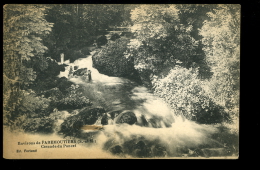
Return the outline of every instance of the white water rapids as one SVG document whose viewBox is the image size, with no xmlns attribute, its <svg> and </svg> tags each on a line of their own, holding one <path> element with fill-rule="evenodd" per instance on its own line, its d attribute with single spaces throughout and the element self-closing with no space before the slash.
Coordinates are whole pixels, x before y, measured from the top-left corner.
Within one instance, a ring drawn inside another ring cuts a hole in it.
<svg viewBox="0 0 260 170">
<path fill-rule="evenodd" d="M 194 148 L 199 145 L 212 143 L 209 136 L 217 130 L 209 125 L 199 125 L 194 122 L 187 120 L 182 117 L 177 117 L 166 103 L 161 99 L 153 94 L 146 88 L 142 86 L 139 86 L 127 79 L 119 77 L 113 77 L 102 74 L 92 66 L 92 55 L 90 55 L 85 58 L 81 58 L 72 63 L 68 63 L 69 67 L 66 67 L 66 71 L 61 73 L 59 77 L 68 77 L 69 70 L 70 66 L 78 66 L 78 69 L 82 68 L 86 68 L 92 72 L 92 82 L 88 82 L 88 80 L 84 80 L 80 77 L 68 79 L 76 84 L 80 84 L 84 86 L 86 90 L 86 96 L 106 109 L 110 111 L 118 110 L 129 111 L 133 112 L 137 116 L 137 121 L 134 125 L 124 124 L 115 124 L 114 121 L 110 121 L 108 125 L 105 125 L 103 130 L 94 133 L 98 148 L 99 147 L 104 149 L 109 140 L 113 142 L 108 146 L 114 146 L 116 145 L 123 146 L 125 142 L 135 140 L 132 142 L 145 141 L 146 144 L 151 143 L 150 145 L 157 144 L 166 148 L 167 156 L 178 156 L 177 151 L 179 147 Z M 155 128 L 150 122 L 152 119 L 159 128 Z M 144 127 L 144 118 L 148 124 Z M 100 120 L 95 123 L 99 124 Z M 81 133 L 87 133 L 87 131 L 83 132 Z"/>
</svg>

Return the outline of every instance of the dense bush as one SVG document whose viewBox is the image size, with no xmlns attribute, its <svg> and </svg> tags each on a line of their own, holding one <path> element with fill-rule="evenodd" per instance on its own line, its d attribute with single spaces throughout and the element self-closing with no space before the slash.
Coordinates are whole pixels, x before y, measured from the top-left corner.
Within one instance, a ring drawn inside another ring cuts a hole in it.
<svg viewBox="0 0 260 170">
<path fill-rule="evenodd" d="M 36 81 L 39 80 L 44 80 L 48 78 L 57 76 L 59 75 L 61 71 L 65 71 L 65 69 L 64 65 L 60 65 L 55 61 L 57 60 L 52 59 L 48 57 L 45 59 L 40 60 L 36 58 L 31 60 L 33 61 L 29 63 L 29 64 L 33 65 L 33 69 L 36 70 L 37 74 L 37 78 Z M 40 66 L 39 67 L 40 63 L 45 63 L 46 66 L 43 69 L 42 67 L 44 66 Z"/>
<path fill-rule="evenodd" d="M 111 76 L 113 76 L 132 77 L 136 75 L 136 72 L 134 68 L 134 63 L 133 58 L 128 56 L 126 53 L 127 47 L 128 42 L 129 44 L 129 39 L 123 37 L 114 41 L 110 41 L 106 47 L 96 55 L 93 56 L 93 63 L 94 67 L 98 69 L 100 73 L 102 73 Z"/>
<path fill-rule="evenodd" d="M 42 97 L 44 96 L 37 96 L 35 92 L 30 90 L 31 91 L 21 91 L 20 95 L 19 96 L 20 99 L 19 100 L 18 106 L 17 106 L 15 115 L 17 116 L 22 115 L 26 115 L 29 117 L 35 117 L 35 113 L 38 117 L 48 114 L 50 112 L 49 108 L 50 102 L 52 100 Z"/>
<path fill-rule="evenodd" d="M 207 15 L 210 19 L 205 21 L 202 27 L 199 31 L 200 35 L 203 36 L 202 41 L 208 65 L 211 67 L 213 74 L 212 78 L 207 82 L 213 98 L 215 102 L 230 110 L 228 111 L 233 113 L 234 119 L 238 119 L 239 102 L 239 98 L 240 66 L 240 10 L 241 6 L 232 4 L 233 5 L 217 5 L 212 11 L 207 13 Z M 238 124 L 238 120 L 236 123 Z"/>
<path fill-rule="evenodd" d="M 82 89 L 77 85 L 72 85 L 66 90 L 67 92 L 66 96 L 65 94 L 62 99 L 57 101 L 54 101 L 57 109 L 61 110 L 72 109 L 77 109 L 92 105 L 92 104 L 88 98 L 82 93 Z"/>
<path fill-rule="evenodd" d="M 25 132 L 29 132 L 33 133 L 37 132 L 44 133 L 52 133 L 53 131 L 54 122 L 56 122 L 53 119 L 49 118 L 27 118 L 23 124 L 22 123 L 22 128 Z"/>
<path fill-rule="evenodd" d="M 200 123 L 219 123 L 223 121 L 229 121 L 230 118 L 228 114 L 225 112 L 223 107 L 219 106 L 213 102 L 209 94 L 204 90 L 203 81 L 197 78 L 198 74 L 198 69 L 189 69 L 183 68 L 179 66 L 175 66 L 164 79 L 155 79 L 153 82 L 155 92 L 167 102 L 174 110 L 176 114 L 183 115 L 190 120 L 194 120 Z"/>
<path fill-rule="evenodd" d="M 70 62 L 73 62 L 79 58 L 81 58 L 85 57 L 85 54 L 84 54 L 78 50 L 74 50 L 70 49 L 66 51 L 65 50 L 64 56 L 65 60 L 68 60 L 69 58 Z"/>
<path fill-rule="evenodd" d="M 62 77 L 57 80 L 57 85 L 56 85 L 59 89 L 62 93 L 63 91 L 63 94 L 66 93 L 71 86 L 72 84 L 73 86 L 73 83 L 69 81 L 68 80 L 66 77 Z"/>
<path fill-rule="evenodd" d="M 56 87 L 54 88 L 53 88 L 44 92 L 44 96 L 47 98 L 50 98 L 55 101 L 58 100 L 62 99 L 63 95 L 61 91 Z"/>
</svg>

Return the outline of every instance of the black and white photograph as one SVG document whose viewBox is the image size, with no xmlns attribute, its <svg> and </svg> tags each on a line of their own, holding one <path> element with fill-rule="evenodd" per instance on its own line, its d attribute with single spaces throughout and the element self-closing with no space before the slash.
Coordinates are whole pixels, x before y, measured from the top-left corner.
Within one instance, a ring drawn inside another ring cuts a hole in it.
<svg viewBox="0 0 260 170">
<path fill-rule="evenodd" d="M 8 159 L 239 159 L 239 122 L 240 90 L 240 61 L 241 5 L 237 4 L 4 4 L 3 9 L 3 158 Z"/>
</svg>

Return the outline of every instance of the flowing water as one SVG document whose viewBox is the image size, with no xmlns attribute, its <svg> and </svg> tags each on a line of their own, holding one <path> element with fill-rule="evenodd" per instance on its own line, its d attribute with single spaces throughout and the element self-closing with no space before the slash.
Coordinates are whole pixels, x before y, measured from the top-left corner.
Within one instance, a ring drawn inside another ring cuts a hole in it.
<svg viewBox="0 0 260 170">
<path fill-rule="evenodd" d="M 133 82 L 127 79 L 119 77 L 113 77 L 102 74 L 92 66 L 92 54 L 96 52 L 94 50 L 90 55 L 85 58 L 80 58 L 73 63 L 69 63 L 66 71 L 59 75 L 68 77 L 69 67 L 72 66 L 78 66 L 78 69 L 82 68 L 86 68 L 92 72 L 92 81 L 85 80 L 80 77 L 69 78 L 70 81 L 83 86 L 85 95 L 93 101 L 94 105 L 103 107 L 109 112 L 115 111 L 126 112 L 132 112 L 137 116 L 137 121 L 134 125 L 124 124 L 116 124 L 116 119 L 110 119 L 108 125 L 103 126 L 103 130 L 93 133 L 99 147 L 106 150 L 114 146 L 120 146 L 126 154 L 135 155 L 131 150 L 131 145 L 136 145 L 142 141 L 143 145 L 152 148 L 159 147 L 163 148 L 165 154 L 162 156 L 179 156 L 186 151 L 180 151 L 180 148 L 185 148 L 191 151 L 190 149 L 203 145 L 213 145 L 214 141 L 210 139 L 210 135 L 216 132 L 216 130 L 213 126 L 207 125 L 200 125 L 181 117 L 176 116 L 169 106 L 160 98 L 151 93 L 146 87 L 140 86 Z M 95 125 L 101 125 L 100 120 L 98 120 Z M 82 134 L 90 132 L 86 130 L 82 130 Z"/>
<path fill-rule="evenodd" d="M 223 143 L 212 139 L 212 135 L 219 132 L 213 125 L 206 125 L 198 124 L 176 115 L 173 111 L 162 99 L 155 95 L 147 88 L 125 78 L 108 76 L 104 74 L 99 73 L 99 71 L 92 66 L 92 55 L 96 53 L 96 48 L 90 54 L 84 58 L 80 58 L 72 63 L 67 62 L 68 66 L 65 71 L 60 73 L 59 77 L 67 77 L 73 83 L 81 85 L 84 89 L 84 93 L 93 103 L 93 107 L 103 107 L 108 113 L 117 112 L 120 114 L 115 118 L 109 118 L 108 125 L 104 125 L 102 130 L 95 131 L 89 130 L 82 130 L 82 138 L 84 138 L 84 134 L 91 134 L 97 142 L 95 146 L 103 151 L 109 151 L 122 157 L 170 157 L 177 157 L 185 155 L 192 156 L 208 156 L 204 154 L 193 153 L 199 149 L 210 148 L 207 152 L 215 152 L 210 156 L 226 156 L 226 154 L 220 153 L 223 148 Z M 92 80 L 90 81 L 81 77 L 68 77 L 70 66 L 78 66 L 78 69 L 83 68 L 91 69 Z M 117 122 L 121 114 L 126 112 L 131 112 L 136 116 L 137 120 L 133 125 Z M 108 40 L 112 36 L 113 31 L 107 31 L 106 36 Z M 96 121 L 95 125 L 101 125 L 101 119 Z"/>
</svg>

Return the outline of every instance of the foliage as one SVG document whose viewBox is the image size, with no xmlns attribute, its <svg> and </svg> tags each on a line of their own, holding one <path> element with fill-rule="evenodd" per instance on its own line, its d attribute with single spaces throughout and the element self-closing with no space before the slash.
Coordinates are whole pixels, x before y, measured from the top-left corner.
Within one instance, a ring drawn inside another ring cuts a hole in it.
<svg viewBox="0 0 260 170">
<path fill-rule="evenodd" d="M 17 112 L 22 115 L 25 114 L 29 116 L 29 117 L 33 115 L 34 114 L 39 114 L 37 115 L 43 114 L 47 114 L 49 110 L 48 109 L 50 102 L 50 100 L 41 96 L 36 96 L 36 93 L 32 91 L 23 91 L 22 95 L 21 96 L 20 102 L 17 108 Z"/>
<path fill-rule="evenodd" d="M 48 117 L 44 118 L 29 118 L 24 121 L 21 126 L 22 128 L 25 132 L 36 133 L 51 133 L 53 132 L 54 122 L 56 122 L 52 119 Z"/>
<path fill-rule="evenodd" d="M 203 26 L 203 22 L 210 18 L 205 14 L 216 7 L 216 5 L 212 4 L 211 5 L 199 4 L 179 4 L 175 6 L 177 7 L 178 11 L 180 22 L 186 26 L 191 26 L 191 28 L 190 35 L 196 40 L 201 40 L 202 38 L 202 37 L 199 33 L 199 29 Z"/>
<path fill-rule="evenodd" d="M 44 53 L 47 48 L 42 45 L 40 35 L 44 35 L 48 34 L 51 30 L 52 24 L 47 22 L 44 18 L 44 14 L 45 8 L 40 5 L 25 5 L 13 4 L 9 4 L 4 7 L 4 51 L 5 55 L 13 55 L 13 53 L 17 53 L 21 55 L 21 60 L 26 59 L 28 60 L 31 57 L 35 56 L 35 54 Z"/>
<path fill-rule="evenodd" d="M 177 115 L 182 115 L 191 120 L 195 120 L 199 123 L 219 123 L 225 121 L 229 121 L 230 118 L 228 114 L 225 112 L 223 107 L 217 105 L 213 102 L 211 98 L 204 89 L 203 82 L 198 79 L 198 69 L 189 69 L 183 68 L 179 66 L 175 66 L 164 79 L 154 79 L 153 84 L 155 93 L 160 97 L 161 97 L 170 105 Z"/>
<path fill-rule="evenodd" d="M 127 17 L 127 12 L 129 13 L 131 10 L 124 5 L 116 5 L 111 4 L 107 5 L 103 4 L 102 5 L 98 4 L 99 5 L 93 4 L 91 5 L 83 5 L 84 12 L 83 13 L 83 17 L 85 21 L 89 26 L 89 27 L 93 29 L 102 28 L 106 28 L 110 25 L 120 25 L 120 23 L 124 21 Z M 94 34 L 96 30 L 93 30 Z M 129 14 L 128 13 L 128 18 L 129 16 Z"/>
<path fill-rule="evenodd" d="M 210 81 L 208 81 L 208 85 L 214 100 L 216 102 L 226 108 L 231 112 L 237 116 L 238 116 L 239 98 L 239 79 L 240 69 L 239 71 L 240 63 L 239 59 L 240 53 L 240 5 L 216 5 L 218 6 L 206 14 L 210 19 L 205 21 L 203 26 L 200 31 L 200 33 L 203 37 L 202 42 L 204 45 L 203 51 L 204 50 L 206 54 L 206 60 L 208 64 L 211 68 L 214 74 Z"/>
<path fill-rule="evenodd" d="M 54 101 L 57 108 L 57 109 L 61 110 L 72 109 L 77 109 L 82 108 L 87 106 L 91 106 L 92 104 L 88 98 L 82 93 L 82 89 L 77 85 L 72 85 L 66 90 L 67 92 L 67 94 L 61 99 L 57 101 Z"/>
<path fill-rule="evenodd" d="M 27 84 L 31 81 L 35 79 L 35 72 L 31 68 L 27 68 L 21 63 L 25 60 L 29 60 L 33 57 L 38 56 L 46 51 L 47 47 L 42 44 L 42 36 L 49 34 L 51 30 L 52 24 L 47 22 L 44 17 L 44 13 L 45 9 L 42 5 L 27 5 L 9 4 L 4 7 L 4 70 L 4 74 L 8 77 L 12 79 L 18 79 L 20 84 Z"/>
<path fill-rule="evenodd" d="M 27 118 L 34 117 L 42 117 L 48 115 L 50 112 L 50 102 L 51 100 L 46 98 L 42 96 L 37 96 L 35 92 L 31 90 L 25 91 L 26 90 L 21 90 L 19 91 L 11 91 L 10 95 L 10 99 L 9 99 L 4 107 L 4 117 L 5 119 L 4 124 L 6 124 L 13 125 L 16 120 L 17 119 L 22 116 L 26 116 Z"/>
<path fill-rule="evenodd" d="M 176 61 L 181 61 L 183 67 L 188 68 L 195 67 L 199 68 L 199 73 L 201 78 L 208 78 L 211 76 L 210 69 L 205 62 L 205 55 L 203 51 L 200 43 L 191 36 L 192 24 L 183 24 L 180 19 L 180 12 L 176 5 L 141 5 L 131 12 L 131 18 L 134 24 L 131 31 L 135 32 L 136 39 L 129 44 L 131 50 L 130 54 L 134 57 L 135 67 L 139 72 L 139 73 L 146 72 L 147 76 L 158 75 L 162 72 L 169 67 L 172 67 L 172 65 L 176 65 Z"/>
<path fill-rule="evenodd" d="M 93 63 L 95 68 L 96 68 L 102 73 L 113 76 L 128 76 L 135 72 L 134 69 L 133 62 L 133 58 L 126 55 L 127 45 L 129 41 L 127 38 L 122 37 L 114 41 L 109 41 L 109 42 L 106 47 L 103 48 L 97 55 L 93 56 Z"/>
<path fill-rule="evenodd" d="M 81 5 L 77 4 L 53 4 L 51 5 L 45 5 L 49 7 L 47 13 L 46 18 L 48 22 L 54 23 L 53 31 L 44 41 L 49 50 L 48 54 L 52 56 L 56 59 L 58 59 L 60 53 L 69 50 L 78 50 L 84 47 L 92 44 L 98 34 L 100 29 L 106 29 L 110 24 L 114 25 L 118 24 L 119 26 L 123 19 L 129 17 L 130 8 L 127 13 L 124 9 L 124 5 L 105 5 L 85 4 Z"/>
<path fill-rule="evenodd" d="M 69 62 L 74 62 L 76 59 L 85 57 L 85 56 L 81 51 L 77 50 L 66 50 L 64 53 L 65 58 L 66 60 L 68 59 L 71 61 Z"/>
<path fill-rule="evenodd" d="M 62 99 L 64 95 L 63 94 L 59 89 L 60 88 L 54 87 L 56 88 L 53 88 L 49 90 L 44 91 L 44 96 L 47 98 L 49 98 L 54 101 L 61 100 Z"/>
<path fill-rule="evenodd" d="M 57 86 L 55 87 L 58 87 L 60 91 L 64 94 L 66 94 L 70 88 L 73 84 L 72 82 L 68 81 L 69 80 L 65 77 L 60 77 L 62 78 L 59 78 L 57 82 Z"/>
<path fill-rule="evenodd" d="M 36 97 L 33 92 L 22 90 L 20 89 L 28 89 L 28 85 L 32 83 L 36 78 L 37 73 L 35 71 L 32 67 L 25 64 L 25 61 L 34 58 L 39 58 L 48 48 L 42 44 L 42 38 L 51 32 L 52 23 L 45 21 L 45 9 L 43 5 L 32 5 L 12 4 L 4 5 L 3 29 L 4 34 L 3 39 L 3 54 L 4 62 L 3 69 L 5 86 L 4 89 L 4 113 L 5 123 L 13 123 L 16 117 L 22 114 L 30 114 L 35 111 L 44 111 L 49 102 L 45 99 Z M 25 103 L 28 100 L 35 103 L 33 104 Z"/>
</svg>

